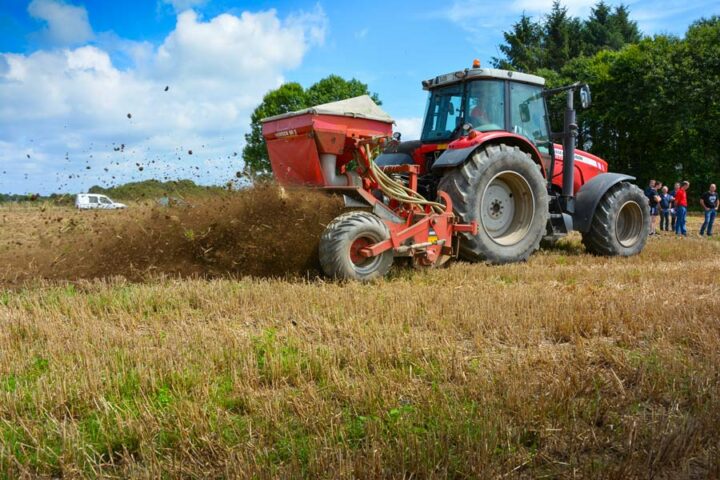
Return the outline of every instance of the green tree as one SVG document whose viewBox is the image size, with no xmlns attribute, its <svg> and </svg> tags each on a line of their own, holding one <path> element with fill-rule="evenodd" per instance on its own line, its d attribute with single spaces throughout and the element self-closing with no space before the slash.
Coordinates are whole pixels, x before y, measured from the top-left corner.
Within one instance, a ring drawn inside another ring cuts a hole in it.
<svg viewBox="0 0 720 480">
<path fill-rule="evenodd" d="M 376 104 L 381 105 L 381 102 L 377 94 L 368 92 L 368 86 L 356 79 L 346 80 L 337 75 L 330 75 L 309 87 L 305 92 L 307 106 L 312 106 L 337 101 L 367 94 L 371 97 Z"/>
<path fill-rule="evenodd" d="M 546 18 L 544 26 L 544 47 L 546 58 L 543 66 L 550 69 L 558 71 L 565 65 L 570 58 L 570 46 L 571 22 L 567 12 L 567 8 L 561 5 L 559 0 L 555 0 L 550 13 Z"/>
<path fill-rule="evenodd" d="M 618 49 L 626 44 L 637 43 L 641 40 L 642 36 L 640 33 L 637 22 L 630 20 L 630 13 L 628 8 L 624 5 L 616 6 L 614 13 L 610 19 L 611 28 L 619 35 L 622 44 L 610 46 L 615 49 Z"/>
<path fill-rule="evenodd" d="M 709 34 L 702 42 L 692 43 L 692 26 L 685 40 L 669 36 L 659 36 L 643 39 L 640 43 L 627 46 L 618 52 L 602 51 L 592 57 L 583 57 L 570 62 L 563 71 L 563 77 L 581 80 L 589 83 L 593 89 L 593 108 L 580 113 L 579 120 L 582 132 L 586 132 L 588 149 L 609 161 L 612 170 L 634 174 L 642 184 L 650 178 L 657 178 L 669 183 L 685 177 L 695 183 L 706 184 L 712 176 L 720 174 L 715 132 L 720 128 L 720 117 L 717 113 L 719 100 L 717 92 L 718 69 L 713 70 L 720 52 L 716 51 L 716 43 L 720 38 L 719 21 L 704 32 L 716 30 L 715 36 Z"/>
<path fill-rule="evenodd" d="M 583 34 L 586 46 L 585 53 L 592 55 L 613 44 L 616 50 L 619 46 L 620 41 L 614 37 L 610 21 L 612 14 L 611 8 L 603 1 L 600 1 L 592 8 L 590 16 L 584 25 Z"/>
<path fill-rule="evenodd" d="M 684 138 L 688 154 L 680 158 L 679 167 L 694 184 L 696 194 L 707 188 L 707 184 L 713 182 L 717 183 L 720 178 L 720 17 L 715 16 L 708 19 L 701 19 L 690 26 L 678 53 L 680 71 L 675 86 L 681 94 L 671 93 L 683 109 L 682 117 L 678 119 L 678 133 Z"/>
<path fill-rule="evenodd" d="M 355 79 L 346 80 L 336 75 L 331 75 L 304 89 L 299 83 L 287 83 L 267 93 L 264 97 L 262 102 L 253 112 L 251 116 L 251 131 L 245 135 L 246 144 L 242 153 L 245 164 L 245 173 L 254 177 L 261 177 L 268 176 L 271 172 L 271 168 L 266 144 L 262 135 L 262 127 L 261 120 L 264 118 L 307 108 L 312 106 L 367 94 L 371 96 L 376 103 L 381 104 L 378 95 L 369 93 L 367 85 Z"/>
<path fill-rule="evenodd" d="M 600 1 L 593 8 L 590 16 L 583 26 L 584 55 L 593 55 L 604 49 L 617 50 L 629 43 L 638 43 L 641 38 L 636 22 L 629 20 L 629 11 L 626 6 L 621 5 L 612 10 L 604 1 Z"/>
<path fill-rule="evenodd" d="M 528 16 L 523 13 L 519 21 L 513 25 L 511 31 L 504 33 L 505 44 L 500 45 L 499 48 L 504 57 L 500 58 L 493 58 L 492 63 L 495 68 L 499 68 L 524 72 L 532 72 L 542 67 L 543 63 L 543 52 L 542 47 L 543 31 L 541 25 L 534 21 Z"/>
<path fill-rule="evenodd" d="M 536 72 L 543 69 L 559 72 L 569 61 L 584 56 L 591 56 L 605 49 L 618 50 L 627 44 L 640 42 L 641 37 L 636 22 L 630 20 L 629 9 L 622 4 L 613 10 L 602 0 L 594 6 L 588 19 L 584 20 L 570 16 L 567 9 L 559 0 L 555 0 L 551 11 L 537 23 L 523 13 L 518 22 L 514 24 L 510 30 L 504 33 L 504 43 L 498 46 L 502 56 L 491 59 L 494 67 L 527 72 Z"/>
</svg>

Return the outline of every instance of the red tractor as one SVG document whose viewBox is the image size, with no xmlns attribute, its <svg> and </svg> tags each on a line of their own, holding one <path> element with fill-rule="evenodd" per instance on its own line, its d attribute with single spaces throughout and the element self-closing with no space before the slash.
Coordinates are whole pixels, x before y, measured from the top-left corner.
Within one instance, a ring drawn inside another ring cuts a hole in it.
<svg viewBox="0 0 720 480">
<path fill-rule="evenodd" d="M 628 175 L 607 172 L 607 163 L 594 155 L 576 149 L 577 128 L 574 100 L 577 91 L 584 109 L 590 105 L 589 86 L 580 83 L 548 90 L 543 78 L 522 73 L 482 68 L 476 62 L 473 67 L 423 81 L 423 88 L 431 92 L 420 140 L 400 142 L 399 133 L 390 138 L 393 121 L 366 96 L 264 119 L 263 130 L 275 176 L 281 185 L 319 187 L 344 194 L 346 205 L 353 210 L 334 219 L 320 239 L 320 261 L 324 272 L 334 278 L 367 280 L 387 274 L 395 257 L 408 257 L 416 266 L 439 266 L 454 257 L 497 264 L 527 260 L 544 239 L 553 241 L 577 229 L 586 248 L 593 255 L 626 256 L 638 254 L 646 243 L 651 219 L 645 196 Z M 562 93 L 567 95 L 563 132 L 552 133 L 547 110 L 547 98 Z"/>
</svg>

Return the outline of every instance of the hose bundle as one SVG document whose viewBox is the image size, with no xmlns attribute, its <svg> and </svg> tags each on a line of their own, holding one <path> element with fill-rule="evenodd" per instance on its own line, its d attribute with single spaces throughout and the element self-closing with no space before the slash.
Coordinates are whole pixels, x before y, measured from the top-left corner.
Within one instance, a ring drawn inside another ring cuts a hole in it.
<svg viewBox="0 0 720 480">
<path fill-rule="evenodd" d="M 440 214 L 445 211 L 445 206 L 440 203 L 427 200 L 423 196 L 387 175 L 375 162 L 372 150 L 369 145 L 364 145 L 365 151 L 367 157 L 371 175 L 385 195 L 389 198 L 405 203 L 422 206 L 430 206 L 434 213 Z"/>
</svg>

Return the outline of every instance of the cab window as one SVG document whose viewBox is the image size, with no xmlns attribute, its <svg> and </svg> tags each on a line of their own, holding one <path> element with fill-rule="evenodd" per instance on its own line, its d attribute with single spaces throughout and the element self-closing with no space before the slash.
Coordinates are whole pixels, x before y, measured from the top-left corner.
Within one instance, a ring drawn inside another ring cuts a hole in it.
<svg viewBox="0 0 720 480">
<path fill-rule="evenodd" d="M 449 140 L 458 129 L 462 126 L 463 92 L 463 88 L 462 83 L 445 87 L 434 89 L 430 93 L 421 140 L 429 142 Z"/>
<path fill-rule="evenodd" d="M 517 134 L 524 136 L 536 144 L 549 141 L 547 122 L 545 116 L 545 103 L 541 87 L 537 86 L 519 83 L 510 83 L 511 99 L 511 131 Z"/>
<path fill-rule="evenodd" d="M 111 204 L 112 202 L 106 197 L 99 197 L 100 203 L 105 204 Z"/>
<path fill-rule="evenodd" d="M 468 102 L 466 108 L 466 122 L 471 124 L 476 130 L 481 131 L 504 130 L 504 117 L 505 107 L 504 82 L 500 80 L 482 80 L 470 83 L 468 87 Z"/>
</svg>

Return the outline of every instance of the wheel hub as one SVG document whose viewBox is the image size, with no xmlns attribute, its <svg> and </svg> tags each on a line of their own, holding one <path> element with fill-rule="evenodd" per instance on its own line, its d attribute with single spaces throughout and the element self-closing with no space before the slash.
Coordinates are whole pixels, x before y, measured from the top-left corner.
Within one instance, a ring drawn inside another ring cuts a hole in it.
<svg viewBox="0 0 720 480">
<path fill-rule="evenodd" d="M 487 206 L 483 211 L 483 222 L 487 230 L 492 233 L 491 236 L 501 234 L 506 230 L 514 215 L 515 210 L 515 206 L 511 189 L 505 182 L 497 179 L 489 185 L 486 191 L 484 202 Z"/>
<path fill-rule="evenodd" d="M 495 219 L 499 218 L 502 213 L 503 209 L 503 205 L 502 201 L 497 200 L 493 201 L 490 207 L 490 216 Z"/>
<path fill-rule="evenodd" d="M 615 231 L 618 242 L 624 247 L 629 248 L 633 246 L 640 240 L 643 226 L 642 208 L 635 201 L 628 201 L 620 207 L 616 220 L 616 226 Z"/>
<path fill-rule="evenodd" d="M 534 199 L 532 191 L 526 179 L 516 172 L 506 171 L 498 174 L 489 182 L 481 199 L 481 223 L 488 235 L 498 244 L 508 246 L 519 242 L 525 235 L 529 229 L 535 212 L 534 207 Z"/>
<path fill-rule="evenodd" d="M 353 264 L 357 266 L 363 266 L 367 264 L 371 261 L 371 258 L 362 255 L 361 250 L 373 244 L 371 240 L 365 237 L 360 237 L 353 241 L 350 247 L 350 258 Z"/>
</svg>

